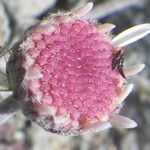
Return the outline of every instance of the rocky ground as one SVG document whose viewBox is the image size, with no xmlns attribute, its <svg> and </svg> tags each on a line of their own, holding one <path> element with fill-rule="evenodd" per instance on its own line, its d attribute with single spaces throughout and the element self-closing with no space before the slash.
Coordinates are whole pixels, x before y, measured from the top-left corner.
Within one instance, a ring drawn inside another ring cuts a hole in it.
<svg viewBox="0 0 150 150">
<path fill-rule="evenodd" d="M 72 137 L 60 137 L 56 135 L 52 135 L 29 121 L 22 115 L 18 114 L 0 127 L 0 150 L 63 150 L 133 150 L 150 150 L 150 36 L 148 36 L 138 42 L 126 48 L 126 64 L 132 64 L 141 62 L 146 64 L 144 71 L 137 76 L 131 79 L 135 85 L 134 90 L 126 100 L 121 113 L 135 120 L 140 125 L 136 128 L 131 130 L 126 130 L 112 129 L 92 135 L 87 135 Z M 2 46 L 6 45 L 8 50 L 14 42 L 19 38 L 24 31 L 38 19 L 41 19 L 51 13 L 56 12 L 59 10 L 67 11 L 87 2 L 87 0 L 23 0 L 0 0 L 0 45 Z M 96 20 L 100 23 L 108 22 L 116 25 L 118 27 L 113 32 L 114 35 L 130 27 L 141 23 L 150 22 L 150 0 L 126 0 L 122 1 L 116 0 L 96 0 L 94 1 L 96 8 L 88 15 L 92 18 Z M 2 64 L 4 60 L 0 60 L 1 68 L 5 68 Z M 0 83 L 2 86 L 3 83 L 0 76 Z M 0 95 L 2 98 L 2 94 L 0 91 Z"/>
</svg>

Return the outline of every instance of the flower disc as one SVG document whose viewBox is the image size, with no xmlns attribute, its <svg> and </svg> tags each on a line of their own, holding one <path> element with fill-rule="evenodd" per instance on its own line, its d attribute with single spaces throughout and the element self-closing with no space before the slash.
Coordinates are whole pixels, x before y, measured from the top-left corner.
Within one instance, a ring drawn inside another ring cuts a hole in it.
<svg viewBox="0 0 150 150">
<path fill-rule="evenodd" d="M 28 30 L 27 36 L 15 47 L 15 51 L 10 61 L 11 65 L 13 61 L 13 72 L 15 72 L 12 78 L 15 89 L 16 96 L 20 97 L 20 103 L 25 114 L 34 121 L 35 121 L 45 129 L 57 133 L 77 133 L 81 131 L 87 130 L 95 124 L 106 122 L 112 112 L 117 106 L 116 99 L 122 85 L 122 78 L 116 69 L 112 71 L 111 64 L 114 56 L 113 52 L 117 48 L 112 45 L 110 37 L 102 32 L 98 32 L 96 25 L 84 19 L 73 19 L 65 21 L 61 21 L 61 16 L 55 16 L 50 20 L 48 20 L 43 23 L 40 23 Z M 21 78 L 17 76 L 19 75 L 23 74 Z"/>
</svg>

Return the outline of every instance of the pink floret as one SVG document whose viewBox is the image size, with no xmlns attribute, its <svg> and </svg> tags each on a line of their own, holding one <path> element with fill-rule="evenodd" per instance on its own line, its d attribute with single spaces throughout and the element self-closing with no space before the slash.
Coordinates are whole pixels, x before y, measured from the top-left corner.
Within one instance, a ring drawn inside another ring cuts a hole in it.
<svg viewBox="0 0 150 150">
<path fill-rule="evenodd" d="M 82 19 L 72 21 L 65 23 L 60 23 L 53 21 L 52 25 L 55 27 L 55 30 L 51 32 L 45 34 L 45 32 L 37 33 L 33 33 L 30 38 L 34 44 L 31 48 L 27 49 L 26 54 L 33 58 L 34 62 L 28 69 L 29 74 L 34 71 L 43 75 L 39 78 L 35 79 L 30 78 L 26 81 L 28 90 L 30 94 L 30 100 L 34 103 L 44 106 L 48 107 L 48 108 L 52 106 L 56 109 L 56 113 L 53 117 L 61 115 L 65 113 L 69 115 L 70 119 L 69 123 L 74 122 L 78 122 L 80 127 L 81 127 L 94 122 L 100 122 L 114 110 L 113 104 L 117 96 L 119 90 L 120 76 L 117 70 L 112 70 L 111 66 L 113 55 L 113 51 L 115 48 L 111 43 L 107 35 L 99 32 L 98 33 L 95 25 L 87 21 Z"/>
</svg>

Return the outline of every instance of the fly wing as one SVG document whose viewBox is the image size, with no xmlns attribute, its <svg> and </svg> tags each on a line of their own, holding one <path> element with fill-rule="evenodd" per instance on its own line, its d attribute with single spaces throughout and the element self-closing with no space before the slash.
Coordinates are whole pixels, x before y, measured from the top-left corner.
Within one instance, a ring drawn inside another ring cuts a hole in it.
<svg viewBox="0 0 150 150">
<path fill-rule="evenodd" d="M 126 79 L 126 77 L 123 70 L 122 66 L 118 65 L 118 70 L 121 76 Z"/>
</svg>

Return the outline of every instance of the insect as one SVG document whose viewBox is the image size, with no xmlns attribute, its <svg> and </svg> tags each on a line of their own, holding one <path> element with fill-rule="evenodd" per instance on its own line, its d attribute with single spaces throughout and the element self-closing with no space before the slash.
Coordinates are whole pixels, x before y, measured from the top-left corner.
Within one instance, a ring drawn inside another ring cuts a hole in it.
<svg viewBox="0 0 150 150">
<path fill-rule="evenodd" d="M 112 61 L 112 70 L 113 70 L 117 67 L 119 72 L 122 77 L 126 79 L 126 77 L 123 70 L 124 56 L 124 51 L 120 49 L 115 55 Z"/>
</svg>

